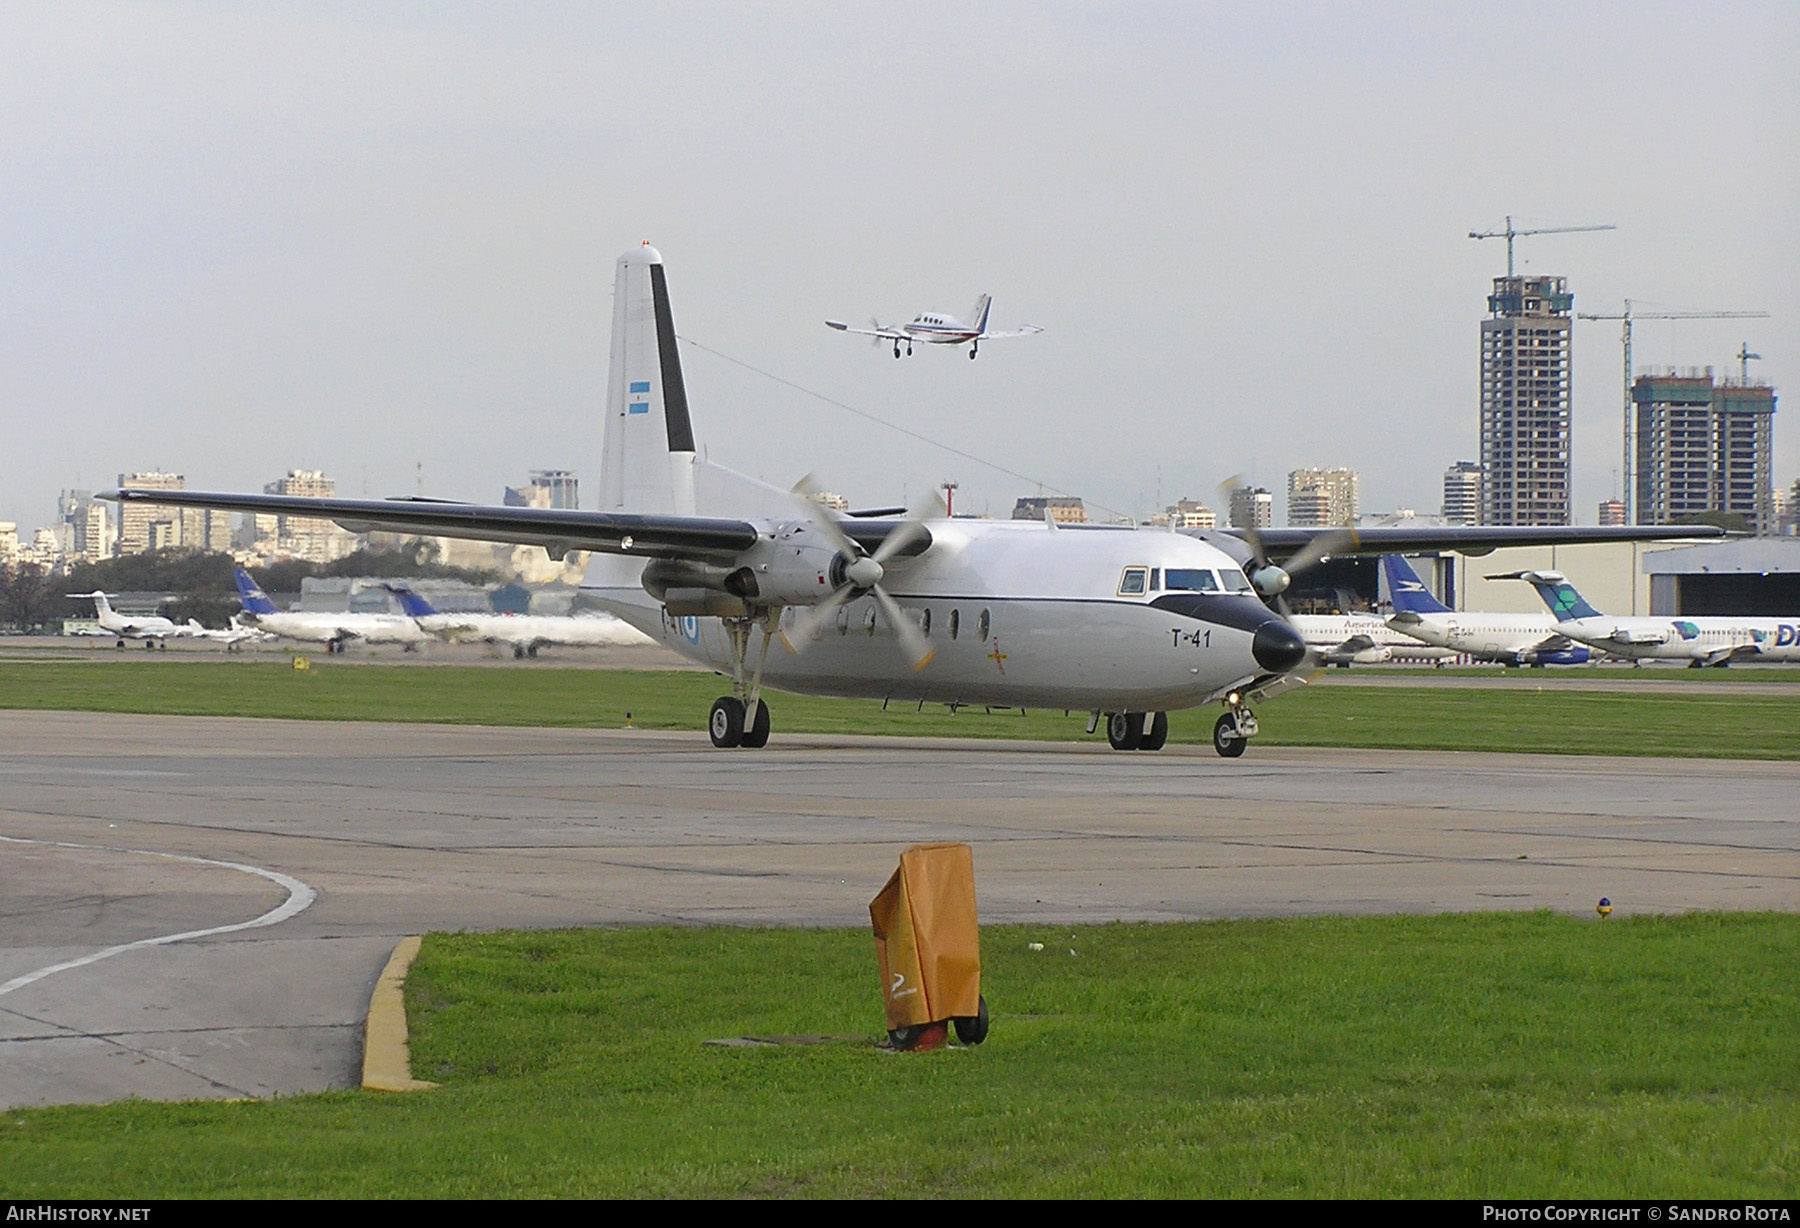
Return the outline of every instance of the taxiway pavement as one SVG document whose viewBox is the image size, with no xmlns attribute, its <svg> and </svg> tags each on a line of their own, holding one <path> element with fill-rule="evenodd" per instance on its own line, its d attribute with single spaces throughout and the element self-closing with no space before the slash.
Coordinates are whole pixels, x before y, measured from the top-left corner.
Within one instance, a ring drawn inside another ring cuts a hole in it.
<svg viewBox="0 0 1800 1228">
<path fill-rule="evenodd" d="M 355 1085 L 368 992 L 398 938 L 425 930 L 601 924 L 867 925 L 867 904 L 908 844 L 957 839 L 974 845 L 982 920 L 1045 925 L 1107 920 L 1547 908 L 1587 915 L 1605 894 L 1623 915 L 1697 908 L 1800 910 L 1800 763 L 1263 748 L 1226 762 L 1204 747 L 1118 755 L 1099 745 L 779 735 L 762 751 L 715 752 L 703 734 L 246 720 L 52 712 L 0 712 L 0 1089 L 0 1106 L 151 1097 L 258 1096 Z M 158 943 L 154 939 L 253 922 L 280 912 L 295 893 L 277 874 L 317 894 L 306 909 L 271 923 Z M 107 957 L 47 974 L 43 970 L 117 949 Z"/>
</svg>

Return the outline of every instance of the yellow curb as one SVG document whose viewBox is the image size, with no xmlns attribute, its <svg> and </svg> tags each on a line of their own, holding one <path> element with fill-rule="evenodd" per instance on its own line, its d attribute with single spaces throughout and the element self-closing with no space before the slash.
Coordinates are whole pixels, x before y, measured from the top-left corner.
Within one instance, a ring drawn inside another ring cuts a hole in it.
<svg viewBox="0 0 1800 1228">
<path fill-rule="evenodd" d="M 372 994 L 366 1023 L 362 1086 L 366 1090 L 400 1092 L 435 1088 L 437 1083 L 412 1079 L 403 992 L 405 975 L 421 946 L 421 935 L 404 939 L 397 945 L 378 979 Z"/>
</svg>

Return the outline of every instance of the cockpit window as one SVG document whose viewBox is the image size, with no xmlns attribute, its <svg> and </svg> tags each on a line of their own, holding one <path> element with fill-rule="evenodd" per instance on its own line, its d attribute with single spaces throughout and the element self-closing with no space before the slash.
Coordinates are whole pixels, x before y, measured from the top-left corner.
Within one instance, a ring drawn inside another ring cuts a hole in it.
<svg viewBox="0 0 1800 1228">
<path fill-rule="evenodd" d="M 1221 569 L 1220 574 L 1225 591 L 1235 593 L 1250 591 L 1252 587 L 1246 576 L 1240 569 L 1234 568 Z"/>
<path fill-rule="evenodd" d="M 1123 596 L 1143 595 L 1147 588 L 1148 568 L 1140 567 L 1128 567 L 1124 569 L 1117 593 Z"/>
<path fill-rule="evenodd" d="M 1214 572 L 1210 570 L 1169 568 L 1166 573 L 1165 579 L 1166 589 L 1205 592 L 1218 592 L 1220 587 L 1218 580 Z"/>
</svg>

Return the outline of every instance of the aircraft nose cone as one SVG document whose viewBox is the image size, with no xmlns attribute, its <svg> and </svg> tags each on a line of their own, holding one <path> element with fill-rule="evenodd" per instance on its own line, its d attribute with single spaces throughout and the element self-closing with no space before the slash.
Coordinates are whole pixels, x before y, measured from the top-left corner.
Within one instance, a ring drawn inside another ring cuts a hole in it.
<svg viewBox="0 0 1800 1228">
<path fill-rule="evenodd" d="M 1305 658 L 1306 648 L 1301 636 L 1285 621 L 1271 621 L 1261 625 L 1255 632 L 1252 645 L 1252 654 L 1259 666 L 1272 673 L 1285 673 L 1297 667 Z"/>
</svg>

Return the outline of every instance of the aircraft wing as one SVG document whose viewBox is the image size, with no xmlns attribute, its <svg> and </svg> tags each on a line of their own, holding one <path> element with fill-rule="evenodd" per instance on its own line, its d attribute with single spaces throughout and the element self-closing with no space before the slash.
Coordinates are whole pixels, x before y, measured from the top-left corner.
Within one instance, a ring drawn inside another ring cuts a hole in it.
<svg viewBox="0 0 1800 1228">
<path fill-rule="evenodd" d="M 1451 551 L 1480 556 L 1501 547 L 1559 545 L 1602 542 L 1686 540 L 1725 537 L 1724 530 L 1708 525 L 1688 526 L 1550 526 L 1526 527 L 1475 526 L 1386 526 L 1347 530 L 1342 528 L 1264 528 L 1257 531 L 1268 556 L 1277 563 L 1307 547 L 1317 537 L 1348 533 L 1348 538 L 1329 552 L 1334 556 Z M 1232 528 L 1188 531 L 1197 537 L 1210 533 L 1246 540 L 1246 530 Z"/>
<path fill-rule="evenodd" d="M 655 558 L 704 560 L 733 558 L 759 540 L 757 526 L 741 520 L 559 509 L 489 506 L 418 499 L 371 500 L 153 490 L 126 488 L 101 495 L 122 504 L 139 503 L 330 519 L 354 532 L 383 531 L 543 546 L 553 551 L 583 550 Z M 872 526 L 856 525 L 859 536 Z"/>
<path fill-rule="evenodd" d="M 988 331 L 980 334 L 979 340 L 989 340 L 1038 334 L 1044 331 L 1043 327 L 1031 325 L 1023 325 L 1016 329 L 1010 330 Z"/>
<path fill-rule="evenodd" d="M 543 546 L 557 559 L 569 549 L 641 557 L 729 563 L 757 542 L 763 531 L 748 520 L 482 505 L 417 498 L 374 500 L 134 489 L 126 488 L 100 495 L 112 501 L 308 517 L 334 521 L 353 532 L 380 531 Z M 843 534 L 871 553 L 894 531 L 912 522 L 898 519 L 851 519 L 838 522 Z M 930 531 L 916 525 L 908 529 L 912 539 L 895 553 L 902 557 L 917 556 L 931 546 Z"/>
<path fill-rule="evenodd" d="M 889 340 L 907 341 L 913 339 L 910 334 L 896 328 L 878 326 L 874 328 L 856 328 L 839 321 L 827 320 L 825 324 L 832 329 L 858 335 L 864 335 Z"/>
</svg>

